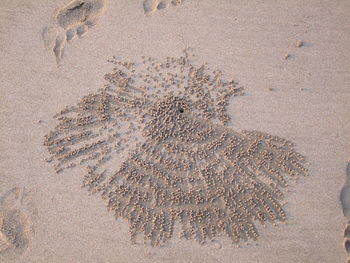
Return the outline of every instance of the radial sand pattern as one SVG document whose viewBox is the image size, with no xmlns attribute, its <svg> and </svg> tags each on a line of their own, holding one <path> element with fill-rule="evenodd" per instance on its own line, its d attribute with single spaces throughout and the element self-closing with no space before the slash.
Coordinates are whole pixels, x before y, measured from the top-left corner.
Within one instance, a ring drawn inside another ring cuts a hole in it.
<svg viewBox="0 0 350 263">
<path fill-rule="evenodd" d="M 57 173 L 80 164 L 88 168 L 82 184 L 93 192 L 100 192 L 116 218 L 121 217 L 128 220 L 133 241 L 139 232 L 154 245 L 160 245 L 172 237 L 175 223 L 179 222 L 182 228 L 181 236 L 202 242 L 223 233 L 236 242 L 257 238 L 256 221 L 263 223 L 287 220 L 280 201 L 283 197 L 282 188 L 286 188 L 288 179 L 306 175 L 305 158 L 294 150 L 294 144 L 287 140 L 257 131 L 236 131 L 224 125 L 230 120 L 225 110 L 231 97 L 243 95 L 243 88 L 237 86 L 237 82 L 224 80 L 220 71 L 212 71 L 205 65 L 197 66 L 192 63 L 192 58 L 185 49 L 184 55 L 178 58 L 169 57 L 164 61 L 142 57 L 141 63 L 123 62 L 114 57 L 110 62 L 114 64 L 113 72 L 105 75 L 107 83 L 97 93 L 84 96 L 76 106 L 67 107 L 55 116 L 58 122 L 54 130 L 47 135 L 44 144 L 52 156 L 47 160 L 54 163 Z"/>
</svg>

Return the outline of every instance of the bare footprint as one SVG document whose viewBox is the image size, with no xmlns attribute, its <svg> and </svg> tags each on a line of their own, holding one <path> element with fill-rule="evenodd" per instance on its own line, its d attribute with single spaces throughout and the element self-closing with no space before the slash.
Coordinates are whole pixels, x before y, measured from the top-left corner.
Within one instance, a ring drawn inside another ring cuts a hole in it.
<svg viewBox="0 0 350 263">
<path fill-rule="evenodd" d="M 147 13 L 145 14 L 150 13 L 156 10 L 159 10 L 167 8 L 169 5 L 173 5 L 175 6 L 179 5 L 184 1 L 180 0 L 144 0 L 143 2 L 144 12 Z"/>
<path fill-rule="evenodd" d="M 55 25 L 44 28 L 42 36 L 46 47 L 55 55 L 57 64 L 61 62 L 66 44 L 71 42 L 77 37 L 81 38 L 97 23 L 103 11 L 106 4 L 106 0 L 74 0 L 65 6 L 57 10 L 54 15 L 53 24 Z"/>
<path fill-rule="evenodd" d="M 348 223 L 345 225 L 344 234 L 344 247 L 347 253 L 350 254 L 350 160 L 347 165 L 346 172 L 346 178 L 345 183 L 341 191 L 340 196 L 340 201 L 343 211 L 343 215 L 348 219 Z M 348 262 L 350 262 L 350 258 L 349 257 Z"/>
<path fill-rule="evenodd" d="M 345 183 L 341 191 L 340 196 L 340 202 L 343 210 L 343 214 L 349 221 L 350 217 L 350 160 L 348 164 L 347 163 L 346 174 Z"/>
<path fill-rule="evenodd" d="M 344 242 L 344 246 L 347 253 L 350 253 L 350 239 L 345 239 Z"/>
<path fill-rule="evenodd" d="M 33 221 L 35 218 L 37 213 L 33 198 L 33 193 L 28 191 L 24 188 L 15 187 L 4 194 L 0 199 L 0 261 L 2 258 L 7 259 L 20 255 L 27 249 L 30 244 L 32 236 L 34 232 Z"/>
</svg>

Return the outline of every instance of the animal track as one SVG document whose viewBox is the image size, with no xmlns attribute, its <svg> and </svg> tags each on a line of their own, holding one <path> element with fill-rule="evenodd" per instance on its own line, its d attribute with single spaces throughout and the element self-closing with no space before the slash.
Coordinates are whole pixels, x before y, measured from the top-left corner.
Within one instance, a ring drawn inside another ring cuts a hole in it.
<svg viewBox="0 0 350 263">
<path fill-rule="evenodd" d="M 158 9 L 159 10 L 167 8 L 169 5 L 173 5 L 176 6 L 182 4 L 183 0 L 144 0 L 143 5 L 145 13 L 149 13 L 154 11 Z"/>
<path fill-rule="evenodd" d="M 72 42 L 77 37 L 81 38 L 97 23 L 106 5 L 105 0 L 74 0 L 64 7 L 56 11 L 54 18 L 54 25 L 44 28 L 43 33 L 43 38 L 46 48 L 53 52 L 56 58 L 57 65 L 61 62 L 66 44 Z"/>
<path fill-rule="evenodd" d="M 82 98 L 75 106 L 67 107 L 56 115 L 57 125 L 45 138 L 44 144 L 48 149 L 57 172 L 81 165 L 87 168 L 82 185 L 93 192 L 99 192 L 107 202 L 108 209 L 118 218 L 128 219 L 132 241 L 140 232 L 153 246 L 163 244 L 173 236 L 175 222 L 180 222 L 182 228 L 181 237 L 196 240 L 201 243 L 223 234 L 236 243 L 258 238 L 256 223 L 265 224 L 286 221 L 286 215 L 281 201 L 284 195 L 282 190 L 288 186 L 288 181 L 307 174 L 305 158 L 294 149 L 294 144 L 287 140 L 257 131 L 236 131 L 224 125 L 231 119 L 226 110 L 231 97 L 243 95 L 243 90 L 234 80 L 226 81 L 220 71 L 211 69 L 205 65 L 193 65 L 186 49 L 180 58 L 168 57 L 163 61 L 144 57 L 137 63 L 112 59 L 113 72 L 105 75 L 107 83 L 99 90 Z"/>
<path fill-rule="evenodd" d="M 33 221 L 36 216 L 36 211 L 32 193 L 23 188 L 15 187 L 4 194 L 0 200 L 0 259 L 5 256 L 5 258 L 15 256 L 22 253 L 29 245 L 34 232 Z"/>
</svg>

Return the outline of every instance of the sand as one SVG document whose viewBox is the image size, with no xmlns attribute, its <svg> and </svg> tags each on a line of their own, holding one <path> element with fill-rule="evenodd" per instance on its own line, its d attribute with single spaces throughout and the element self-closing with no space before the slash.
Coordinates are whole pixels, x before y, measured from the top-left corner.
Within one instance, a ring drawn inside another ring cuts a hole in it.
<svg viewBox="0 0 350 263">
<path fill-rule="evenodd" d="M 348 84 L 350 80 L 350 38 L 348 31 L 350 5 L 345 1 L 298 1 L 278 3 L 271 1 L 184 1 L 174 4 L 169 1 L 89 1 L 85 3 L 64 1 L 5 1 L 0 3 L 1 87 L 1 178 L 0 182 L 1 212 L 0 260 L 7 262 L 232 262 L 233 258 L 236 262 L 346 262 L 348 245 L 344 238 L 344 229 L 348 219 L 348 205 L 345 190 L 340 194 L 348 175 L 347 169 L 350 153 L 350 117 Z M 255 130 L 289 139 L 296 144 L 297 151 L 306 156 L 310 175 L 290 184 L 283 200 L 287 202 L 283 207 L 287 217 L 286 222 L 264 227 L 257 223 L 259 239 L 233 245 L 229 238 L 219 236 L 202 244 L 192 240 L 180 239 L 176 234 L 159 248 L 137 239 L 135 245 L 130 239 L 128 220 L 115 219 L 112 213 L 107 211 L 105 201 L 97 194 L 93 195 L 85 188 L 81 188 L 85 171 L 81 165 L 56 174 L 53 164 L 44 160 L 50 157 L 43 139 L 57 124 L 53 116 L 67 106 L 75 105 L 83 96 L 94 93 L 105 85 L 104 75 L 112 71 L 113 65 L 106 61 L 114 57 L 131 62 L 139 60 L 141 56 L 151 56 L 163 61 L 168 57 L 180 57 L 186 47 L 191 47 L 196 65 L 205 63 L 222 71 L 226 79 L 232 78 L 244 87 L 245 95 L 232 98 L 226 112 L 232 118 L 226 125 L 234 131 Z M 12 232 L 16 238 L 9 238 Z"/>
</svg>

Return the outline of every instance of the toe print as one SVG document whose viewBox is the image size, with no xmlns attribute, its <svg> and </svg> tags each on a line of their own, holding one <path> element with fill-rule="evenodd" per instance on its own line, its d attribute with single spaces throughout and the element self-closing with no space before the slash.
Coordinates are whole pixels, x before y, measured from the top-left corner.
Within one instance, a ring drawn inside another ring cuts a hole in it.
<svg viewBox="0 0 350 263">
<path fill-rule="evenodd" d="M 63 57 L 63 54 L 66 43 L 66 35 L 62 34 L 64 35 L 59 35 L 56 39 L 55 45 L 53 49 L 54 54 L 55 54 L 57 64 L 58 63 L 59 63 Z"/>
<path fill-rule="evenodd" d="M 63 57 L 63 51 L 65 48 L 67 43 L 71 43 L 77 36 L 80 38 L 84 36 L 94 25 L 96 25 L 105 7 L 105 0 L 74 0 L 66 6 L 58 10 L 54 16 L 54 26 L 47 27 L 43 31 L 43 38 L 46 48 L 52 51 L 56 58 L 57 65 L 58 63 L 59 65 Z"/>
<path fill-rule="evenodd" d="M 181 0 L 144 0 L 143 4 L 144 10 L 144 11 L 146 14 L 158 10 L 166 9 L 167 8 L 171 5 L 176 6 L 182 4 L 183 1 Z"/>
<path fill-rule="evenodd" d="M 69 43 L 75 39 L 77 35 L 77 33 L 75 29 L 70 29 L 68 30 L 67 30 L 66 34 L 67 42 Z"/>
<path fill-rule="evenodd" d="M 23 188 L 16 187 L 10 190 L 3 195 L 0 200 L 0 259 L 2 258 L 6 259 L 10 257 L 15 257 L 25 251 L 30 244 L 33 233 L 34 233 L 33 222 L 36 216 L 36 212 L 35 205 L 32 193 Z"/>
<path fill-rule="evenodd" d="M 78 37 L 82 37 L 86 34 L 88 30 L 88 26 L 86 25 L 82 25 L 77 28 L 77 33 Z"/>
</svg>

